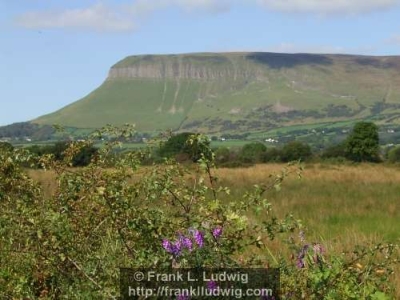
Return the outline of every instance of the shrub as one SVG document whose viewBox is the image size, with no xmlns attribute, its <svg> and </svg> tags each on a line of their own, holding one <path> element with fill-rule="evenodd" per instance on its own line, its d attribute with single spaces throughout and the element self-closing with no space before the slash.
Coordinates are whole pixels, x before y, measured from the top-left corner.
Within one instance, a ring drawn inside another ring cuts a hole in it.
<svg viewBox="0 0 400 300">
<path fill-rule="evenodd" d="M 388 155 L 388 161 L 393 163 L 400 162 L 400 145 L 389 150 Z"/>
<path fill-rule="evenodd" d="M 255 142 L 244 145 L 239 153 L 239 160 L 245 163 L 258 163 L 263 162 L 264 157 L 267 149 L 265 145 L 259 142 Z"/>
<path fill-rule="evenodd" d="M 161 157 L 169 158 L 176 157 L 178 154 L 180 159 L 184 159 L 186 157 L 195 162 L 200 159 L 204 155 L 209 155 L 211 154 L 206 152 L 209 150 L 205 148 L 202 144 L 198 144 L 193 137 L 200 136 L 193 133 L 186 132 L 184 133 L 180 133 L 176 135 L 171 136 L 165 143 L 160 146 L 158 153 Z M 209 138 L 203 136 L 205 144 L 209 148 L 210 142 Z"/>
<path fill-rule="evenodd" d="M 215 150 L 215 161 L 218 165 L 226 163 L 231 160 L 231 154 L 230 150 L 226 147 L 220 147 Z"/>
<path fill-rule="evenodd" d="M 97 153 L 97 148 L 86 142 L 69 142 L 61 141 L 63 142 L 58 142 L 53 145 L 42 146 L 36 145 L 31 146 L 26 148 L 29 152 L 38 156 L 53 155 L 56 161 L 61 161 L 65 159 L 65 153 L 69 147 L 73 144 L 82 144 L 82 147 L 79 147 L 79 151 L 73 154 L 70 164 L 75 167 L 87 166 Z"/>
<path fill-rule="evenodd" d="M 371 162 L 376 162 L 380 161 L 379 152 L 379 140 L 378 127 L 374 123 L 370 122 L 357 122 L 352 131 L 346 140 L 345 145 L 346 156 L 347 158 L 356 162 L 360 162 L 364 161 Z"/>
<path fill-rule="evenodd" d="M 307 242 L 299 221 L 291 213 L 279 219 L 264 195 L 268 190 L 279 188 L 284 178 L 298 169 L 284 168 L 281 173 L 247 191 L 231 202 L 223 201 L 230 189 L 219 185 L 213 173 L 214 155 L 202 155 L 191 172 L 184 166 L 171 160 L 152 168 L 138 169 L 145 154 L 138 151 L 115 157 L 114 168 L 108 168 L 109 156 L 120 143 L 107 141 L 88 166 L 71 170 L 70 165 L 75 154 L 99 136 L 95 135 L 86 143 L 69 143 L 62 160 L 56 161 L 52 155 L 44 155 L 39 159 L 44 168 L 55 172 L 56 191 L 45 197 L 42 186 L 28 177 L 20 163 L 32 161 L 31 155 L 24 150 L 4 151 L 0 149 L 0 226 L 0 299 L 117 299 L 119 295 L 119 267 L 144 268 L 193 268 L 197 267 L 228 268 L 263 268 L 267 266 L 281 269 L 281 299 L 392 299 L 393 293 L 389 279 L 398 253 L 398 245 L 378 245 L 372 248 L 364 247 L 342 254 L 328 253 L 323 244 Z M 275 255 L 268 246 L 273 239 L 281 239 L 293 254 L 287 258 L 280 249 Z M 188 142 L 207 153 L 207 139 L 195 134 Z M 263 223 L 254 222 L 257 215 L 265 216 Z M 118 134 L 118 129 L 106 127 L 104 131 Z M 123 134 L 129 129 L 123 128 Z"/>
<path fill-rule="evenodd" d="M 329 147 L 324 150 L 321 156 L 323 159 L 334 158 L 344 158 L 347 156 L 346 153 L 346 148 L 345 144 L 341 143 L 341 144 L 334 145 Z"/>
<path fill-rule="evenodd" d="M 293 141 L 288 143 L 283 146 L 281 157 L 282 161 L 287 162 L 298 160 L 302 160 L 304 161 L 312 157 L 312 152 L 310 146 L 301 142 L 297 141 Z"/>
<path fill-rule="evenodd" d="M 282 159 L 282 150 L 278 148 L 268 148 L 266 152 L 264 153 L 264 157 L 263 161 L 266 162 L 280 162 Z"/>
<path fill-rule="evenodd" d="M 7 151 L 11 151 L 15 148 L 12 146 L 13 145 L 7 142 L 0 142 L 0 150 Z"/>
</svg>

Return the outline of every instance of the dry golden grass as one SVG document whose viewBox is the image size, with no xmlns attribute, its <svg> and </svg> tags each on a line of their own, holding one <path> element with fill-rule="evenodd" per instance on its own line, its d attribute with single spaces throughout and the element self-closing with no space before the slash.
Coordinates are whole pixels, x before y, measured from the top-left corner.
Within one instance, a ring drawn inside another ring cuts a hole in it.
<svg viewBox="0 0 400 300">
<path fill-rule="evenodd" d="M 313 164 L 309 164 L 304 167 L 303 176 L 306 180 L 319 180 L 328 181 L 334 183 L 351 182 L 357 182 L 361 184 L 378 183 L 400 183 L 400 168 L 391 166 L 386 166 L 378 164 L 346 165 L 335 165 Z M 279 173 L 287 165 L 281 164 L 263 164 L 247 168 L 242 168 L 232 169 L 222 168 L 217 170 L 217 174 L 222 179 L 235 185 L 245 186 L 247 185 L 265 181 L 269 175 Z"/>
<path fill-rule="evenodd" d="M 344 251 L 350 251 L 357 245 L 371 245 L 386 241 L 400 243 L 400 168 L 378 164 L 342 165 L 309 164 L 304 167 L 301 180 L 294 173 L 284 180 L 281 192 L 270 191 L 266 196 L 272 204 L 276 215 L 281 216 L 290 213 L 303 221 L 309 242 L 322 242 L 329 253 L 340 253 Z M 271 174 L 279 174 L 286 165 L 282 164 L 264 164 L 248 168 L 228 169 L 223 168 L 215 170 L 221 185 L 230 187 L 232 192 L 229 200 L 233 201 L 254 185 L 268 182 Z M 54 171 L 28 170 L 29 175 L 43 185 L 45 195 L 49 196 L 55 191 L 57 184 Z M 283 246 L 279 241 L 268 242 L 272 252 L 279 253 Z M 396 268 L 394 279 L 400 300 L 400 268 Z M 149 167 L 144 167 L 135 178 L 140 179 L 149 171 Z"/>
</svg>

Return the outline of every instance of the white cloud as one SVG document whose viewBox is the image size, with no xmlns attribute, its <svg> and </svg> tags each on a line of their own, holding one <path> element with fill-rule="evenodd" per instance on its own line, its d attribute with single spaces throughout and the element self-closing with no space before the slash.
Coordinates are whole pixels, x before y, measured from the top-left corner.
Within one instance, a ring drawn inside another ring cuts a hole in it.
<svg viewBox="0 0 400 300">
<path fill-rule="evenodd" d="M 267 8 L 274 10 L 285 12 L 315 13 L 320 14 L 350 14 L 370 12 L 389 8 L 399 4 L 399 0 L 257 0 L 258 3 Z"/>
<path fill-rule="evenodd" d="M 137 0 L 129 4 L 117 6 L 107 6 L 101 3 L 96 4 L 85 8 L 67 9 L 58 11 L 46 11 L 28 12 L 17 17 L 16 24 L 22 27 L 30 29 L 66 29 L 68 28 L 99 31 L 130 31 L 135 29 L 139 21 L 144 17 L 153 12 L 171 7 L 179 8 L 187 12 L 221 13 L 230 9 L 229 0 Z"/>
<path fill-rule="evenodd" d="M 184 10 L 188 12 L 199 12 L 199 11 L 215 13 L 219 13 L 227 11 L 230 7 L 233 1 L 223 0 L 150 0 L 135 0 L 131 5 L 131 11 L 135 14 L 141 14 L 163 9 L 169 7 L 176 7 Z"/>
<path fill-rule="evenodd" d="M 28 12 L 16 18 L 16 23 L 24 28 L 33 29 L 61 29 L 70 28 L 100 31 L 127 31 L 135 29 L 135 23 L 129 15 L 120 10 L 116 10 L 99 3 L 86 8 L 74 9 L 68 9 L 60 11 L 48 11 Z"/>
<path fill-rule="evenodd" d="M 50 29 L 54 28 L 63 29 L 71 28 L 83 30 L 108 31 L 129 31 L 133 30 L 147 17 L 152 13 L 166 9 L 171 8 L 179 9 L 187 13 L 197 14 L 202 13 L 211 13 L 216 14 L 226 12 L 232 7 L 239 4 L 256 5 L 267 9 L 285 12 L 292 12 L 324 14 L 337 14 L 341 13 L 350 14 L 374 11 L 381 9 L 389 8 L 399 4 L 400 0 L 133 0 L 124 4 L 107 6 L 99 2 L 91 6 L 83 8 L 67 9 L 56 11 L 34 11 L 28 12 L 17 17 L 16 22 L 19 26 L 31 29 Z"/>
</svg>

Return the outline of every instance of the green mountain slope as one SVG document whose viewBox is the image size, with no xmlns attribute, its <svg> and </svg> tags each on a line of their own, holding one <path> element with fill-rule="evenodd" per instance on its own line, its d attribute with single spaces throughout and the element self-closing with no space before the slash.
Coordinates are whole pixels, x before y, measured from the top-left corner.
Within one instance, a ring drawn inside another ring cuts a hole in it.
<svg viewBox="0 0 400 300">
<path fill-rule="evenodd" d="M 371 118 L 383 124 L 400 124 L 400 57 L 377 57 L 342 55 L 294 54 L 262 53 L 199 53 L 201 54 L 131 56 L 117 63 L 110 69 L 109 76 L 101 86 L 84 98 L 51 114 L 35 119 L 33 123 L 48 125 L 55 123 L 77 128 L 96 128 L 108 124 L 135 123 L 138 131 L 175 130 L 214 132 L 251 132 L 292 125 L 313 124 Z"/>
</svg>

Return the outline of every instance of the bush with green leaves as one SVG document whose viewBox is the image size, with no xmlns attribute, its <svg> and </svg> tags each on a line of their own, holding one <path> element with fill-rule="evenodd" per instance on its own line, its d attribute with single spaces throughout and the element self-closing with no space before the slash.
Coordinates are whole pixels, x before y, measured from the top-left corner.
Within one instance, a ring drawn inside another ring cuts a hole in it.
<svg viewBox="0 0 400 300">
<path fill-rule="evenodd" d="M 168 140 L 161 144 L 158 151 L 158 155 L 165 158 L 176 158 L 181 161 L 190 160 L 194 162 L 201 158 L 201 153 L 205 154 L 210 147 L 210 142 L 207 138 L 201 145 L 196 142 L 190 142 L 190 138 L 194 133 L 185 132 L 174 135 L 169 136 Z M 208 159 L 210 156 L 208 153 Z"/>
<path fill-rule="evenodd" d="M 311 149 L 309 145 L 298 141 L 293 141 L 284 145 L 281 151 L 281 158 L 283 162 L 288 162 L 297 160 L 301 160 L 303 161 L 307 160 L 312 157 L 312 153 Z"/>
<path fill-rule="evenodd" d="M 0 299 L 118 299 L 119 267 L 266 267 L 277 267 L 281 269 L 282 299 L 388 299 L 394 294 L 389 279 L 398 251 L 397 245 L 380 245 L 371 249 L 356 250 L 348 255 L 334 255 L 323 250 L 323 245 L 306 243 L 301 231 L 301 223 L 290 214 L 282 219 L 276 217 L 264 194 L 271 189 L 278 189 L 287 175 L 300 172 L 297 167 L 289 166 L 268 181 L 258 185 L 232 202 L 224 200 L 230 189 L 220 186 L 214 174 L 214 155 L 209 148 L 208 140 L 202 135 L 191 135 L 186 142 L 200 151 L 200 156 L 195 167 L 182 165 L 173 160 L 151 167 L 140 168 L 141 161 L 152 151 L 134 152 L 121 156 L 112 156 L 113 152 L 120 144 L 119 139 L 105 143 L 87 167 L 71 168 L 71 161 L 79 151 L 106 135 L 128 137 L 133 133 L 129 126 L 118 129 L 108 126 L 83 142 L 71 142 L 65 151 L 63 160 L 55 160 L 52 155 L 44 155 L 36 162 L 27 151 L 18 149 L 0 152 L 0 287 Z M 44 170 L 54 173 L 57 188 L 49 195 L 45 194 L 41 185 L 28 177 L 21 163 L 40 164 Z M 294 258 L 285 256 L 285 251 L 272 252 L 268 245 L 274 238 L 286 242 Z M 263 215 L 263 222 L 257 222 L 255 216 Z"/>
<path fill-rule="evenodd" d="M 379 148 L 379 139 L 378 126 L 371 122 L 357 122 L 354 126 L 352 131 L 348 137 L 345 142 L 345 147 L 346 157 L 351 160 L 357 162 L 361 162 L 365 161 L 372 162 L 376 162 L 380 161 Z"/>
<path fill-rule="evenodd" d="M 389 150 L 387 154 L 388 160 L 388 161 L 392 163 L 396 163 L 400 162 L 400 145 Z"/>
<path fill-rule="evenodd" d="M 218 147 L 215 151 L 215 161 L 217 165 L 220 165 L 228 162 L 232 160 L 233 153 L 231 153 L 230 149 L 226 147 Z"/>
<path fill-rule="evenodd" d="M 69 147 L 70 142 L 64 141 L 55 143 L 54 145 L 49 145 L 43 146 L 35 145 L 25 148 L 30 152 L 35 155 L 39 156 L 48 155 L 53 155 L 55 160 L 59 160 L 59 161 L 64 159 L 64 153 Z M 73 157 L 71 161 L 72 166 L 76 167 L 83 166 L 87 166 L 90 162 L 97 152 L 97 148 L 96 148 L 91 144 L 85 142 L 85 146 L 80 148 Z"/>
<path fill-rule="evenodd" d="M 13 145 L 7 142 L 0 142 L 0 151 L 11 151 L 15 148 L 12 146 Z"/>
<path fill-rule="evenodd" d="M 344 142 L 339 144 L 330 146 L 324 150 L 321 156 L 323 159 L 338 158 L 343 158 L 343 160 L 346 156 L 346 150 Z"/>
<path fill-rule="evenodd" d="M 252 142 L 254 143 L 250 143 L 243 146 L 239 154 L 239 158 L 241 162 L 248 163 L 257 163 L 264 162 L 264 158 L 267 148 L 263 143 L 257 142 Z"/>
</svg>

